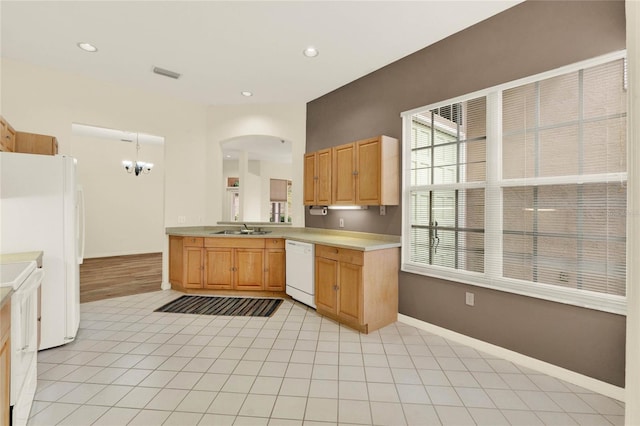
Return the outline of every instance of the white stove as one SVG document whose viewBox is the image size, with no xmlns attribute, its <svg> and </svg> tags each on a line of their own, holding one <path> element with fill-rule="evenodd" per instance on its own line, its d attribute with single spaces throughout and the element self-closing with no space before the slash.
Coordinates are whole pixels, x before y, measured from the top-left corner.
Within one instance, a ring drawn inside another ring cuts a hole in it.
<svg viewBox="0 0 640 426">
<path fill-rule="evenodd" d="M 26 424 L 35 393 L 37 381 L 37 362 L 39 309 L 38 311 L 39 291 L 44 273 L 41 269 L 36 268 L 36 261 L 0 264 L 0 287 L 11 287 L 14 291 L 11 297 L 11 371 L 10 398 L 12 425 L 21 426 Z"/>
</svg>

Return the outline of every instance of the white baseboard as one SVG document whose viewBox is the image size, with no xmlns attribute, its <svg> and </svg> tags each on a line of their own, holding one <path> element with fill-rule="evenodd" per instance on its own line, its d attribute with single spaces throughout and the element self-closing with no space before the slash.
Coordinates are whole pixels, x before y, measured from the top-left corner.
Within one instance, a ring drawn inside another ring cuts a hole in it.
<svg viewBox="0 0 640 426">
<path fill-rule="evenodd" d="M 162 282 L 161 286 L 161 290 L 170 290 L 171 288 L 171 284 L 168 282 Z"/>
<path fill-rule="evenodd" d="M 548 375 L 598 393 L 615 399 L 624 402 L 625 398 L 625 389 L 572 371 L 486 342 L 410 317 L 402 314 L 398 314 L 398 321 L 440 336 L 458 343 L 466 345 L 478 350 L 507 360 L 522 366 Z"/>
</svg>

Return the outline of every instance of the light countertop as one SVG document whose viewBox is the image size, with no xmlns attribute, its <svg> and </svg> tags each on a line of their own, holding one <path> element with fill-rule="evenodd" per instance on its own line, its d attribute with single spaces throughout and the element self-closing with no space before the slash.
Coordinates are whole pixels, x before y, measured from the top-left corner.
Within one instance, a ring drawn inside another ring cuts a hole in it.
<svg viewBox="0 0 640 426">
<path fill-rule="evenodd" d="M 298 241 L 364 251 L 379 250 L 400 247 L 400 236 L 367 233 L 313 228 L 300 228 L 273 226 L 260 226 L 262 230 L 271 231 L 267 234 L 257 235 L 234 235 L 214 234 L 218 231 L 228 229 L 240 229 L 240 223 L 233 226 L 193 227 L 186 227 L 166 228 L 166 234 L 171 235 L 201 237 L 232 238 L 283 238 Z"/>
<path fill-rule="evenodd" d="M 0 254 L 0 264 L 13 263 L 21 262 L 36 261 L 38 267 L 42 267 L 42 263 L 43 251 L 34 251 L 32 252 L 14 253 L 10 253 Z"/>
<path fill-rule="evenodd" d="M 37 267 L 42 267 L 42 263 L 43 251 L 33 251 L 35 252 L 11 253 L 0 254 L 0 265 L 5 264 L 23 262 L 36 261 Z M 6 300 L 10 300 L 8 296 L 14 291 L 11 287 L 2 287 L 0 290 L 0 307 L 4 304 Z"/>
</svg>

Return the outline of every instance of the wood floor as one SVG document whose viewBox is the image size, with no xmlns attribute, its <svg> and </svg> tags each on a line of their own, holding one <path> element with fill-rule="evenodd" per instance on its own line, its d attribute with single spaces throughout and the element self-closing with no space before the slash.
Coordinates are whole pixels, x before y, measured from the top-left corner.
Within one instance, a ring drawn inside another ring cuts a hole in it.
<svg viewBox="0 0 640 426">
<path fill-rule="evenodd" d="M 162 276 L 162 253 L 152 253 L 147 254 L 85 259 L 80 268 L 80 303 L 161 290 Z"/>
</svg>

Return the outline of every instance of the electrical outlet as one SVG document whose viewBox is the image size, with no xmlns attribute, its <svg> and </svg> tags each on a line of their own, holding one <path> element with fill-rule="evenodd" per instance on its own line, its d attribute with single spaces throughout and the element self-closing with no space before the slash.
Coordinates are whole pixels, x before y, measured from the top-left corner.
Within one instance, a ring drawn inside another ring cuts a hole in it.
<svg viewBox="0 0 640 426">
<path fill-rule="evenodd" d="M 466 292 L 465 297 L 465 301 L 466 305 L 470 306 L 474 306 L 475 302 L 475 300 L 474 293 Z"/>
<path fill-rule="evenodd" d="M 186 216 L 178 216 L 178 222 L 179 224 L 183 224 L 186 223 Z"/>
<path fill-rule="evenodd" d="M 340 228 L 344 228 L 344 220 L 343 218 L 339 218 L 339 226 Z"/>
</svg>

